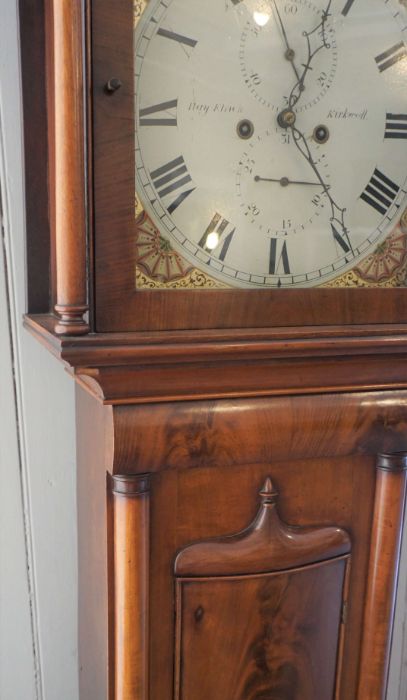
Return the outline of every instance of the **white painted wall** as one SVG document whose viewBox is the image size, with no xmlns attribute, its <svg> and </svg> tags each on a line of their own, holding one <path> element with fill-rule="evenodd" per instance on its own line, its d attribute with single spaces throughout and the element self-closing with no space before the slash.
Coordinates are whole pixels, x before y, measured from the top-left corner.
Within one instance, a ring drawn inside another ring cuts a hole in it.
<svg viewBox="0 0 407 700">
<path fill-rule="evenodd" d="M 22 329 L 21 319 L 25 308 L 25 274 L 21 104 L 18 46 L 17 0 L 0 0 L 1 33 L 0 50 L 0 179 L 3 217 L 0 245 L 0 700 L 78 700 L 77 625 L 77 571 L 75 468 L 74 384 L 54 359 Z M 405 537 L 396 620 L 388 700 L 407 700 L 407 537 Z M 81 700 L 102 700 L 96 697 Z"/>
<path fill-rule="evenodd" d="M 20 461 L 13 380 L 12 360 L 7 309 L 7 281 L 5 277 L 5 263 L 3 246 L 0 246 L 0 415 L 1 419 L 0 438 L 0 486 L 1 490 L 0 503 L 0 698 L 35 698 L 35 658 L 32 646 L 31 619 L 29 600 L 29 583 L 27 578 L 23 505 L 21 496 Z M 14 668 L 20 658 L 23 672 L 17 675 Z"/>
<path fill-rule="evenodd" d="M 0 177 L 3 214 L 3 243 L 0 252 L 0 700 L 78 700 L 77 640 L 77 570 L 74 413 L 74 385 L 57 361 L 22 329 L 22 316 L 25 309 L 25 263 L 21 109 L 21 94 L 19 65 L 17 0 L 0 0 L 1 39 L 0 44 Z"/>
</svg>

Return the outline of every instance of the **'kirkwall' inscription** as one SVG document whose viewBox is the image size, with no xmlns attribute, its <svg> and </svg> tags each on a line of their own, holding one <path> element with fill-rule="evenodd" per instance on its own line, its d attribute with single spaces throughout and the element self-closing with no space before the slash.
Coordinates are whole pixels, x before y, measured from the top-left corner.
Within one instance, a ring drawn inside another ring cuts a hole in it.
<svg viewBox="0 0 407 700">
<path fill-rule="evenodd" d="M 367 119 L 368 114 L 368 110 L 366 109 L 359 111 L 355 112 L 347 108 L 343 109 L 330 109 L 327 115 L 327 119 L 334 119 L 355 120 L 359 120 L 363 121 Z"/>
</svg>

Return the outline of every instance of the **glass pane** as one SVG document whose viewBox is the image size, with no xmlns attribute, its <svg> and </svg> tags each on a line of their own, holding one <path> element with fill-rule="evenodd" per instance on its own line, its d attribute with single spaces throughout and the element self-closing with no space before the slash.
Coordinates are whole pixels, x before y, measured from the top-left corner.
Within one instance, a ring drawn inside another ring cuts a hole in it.
<svg viewBox="0 0 407 700">
<path fill-rule="evenodd" d="M 136 204 L 137 288 L 288 288 L 318 286 L 405 286 L 407 259 L 407 0 L 145 0 L 135 2 Z"/>
</svg>

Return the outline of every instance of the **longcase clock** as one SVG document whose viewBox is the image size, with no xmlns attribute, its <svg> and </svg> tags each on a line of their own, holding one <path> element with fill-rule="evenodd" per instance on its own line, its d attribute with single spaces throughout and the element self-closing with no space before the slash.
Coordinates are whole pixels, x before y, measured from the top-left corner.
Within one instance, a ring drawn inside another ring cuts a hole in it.
<svg viewBox="0 0 407 700">
<path fill-rule="evenodd" d="M 407 473 L 407 326 L 405 321 L 407 260 L 407 6 L 403 0 L 20 0 L 26 158 L 28 295 L 27 329 L 63 362 L 77 384 L 80 700 L 261 700 L 384 700 L 386 693 Z"/>
</svg>

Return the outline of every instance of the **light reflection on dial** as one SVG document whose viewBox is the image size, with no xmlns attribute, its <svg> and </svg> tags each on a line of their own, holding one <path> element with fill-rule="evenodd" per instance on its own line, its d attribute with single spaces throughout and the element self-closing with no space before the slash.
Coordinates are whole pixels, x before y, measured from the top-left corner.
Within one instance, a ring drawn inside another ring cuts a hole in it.
<svg viewBox="0 0 407 700">
<path fill-rule="evenodd" d="M 270 9 L 270 21 L 260 27 L 255 20 L 254 15 L 250 16 L 250 3 L 247 7 L 247 19 L 241 38 L 239 55 L 241 72 L 245 83 L 250 92 L 261 104 L 276 111 L 280 110 L 289 102 L 289 92 L 287 86 L 292 84 L 293 73 L 287 53 L 287 48 L 280 24 L 280 19 L 286 33 L 292 55 L 292 59 L 299 77 L 303 74 L 308 54 L 309 45 L 303 32 L 311 32 L 321 21 L 322 9 L 309 0 L 292 0 L 286 1 L 276 0 L 275 4 L 268 2 Z M 337 45 L 333 21 L 328 19 L 325 30 L 329 48 L 322 51 L 315 58 L 313 68 L 306 77 L 304 83 L 304 97 L 296 111 L 301 112 L 317 104 L 327 93 L 335 77 L 338 58 Z M 318 39 L 318 32 L 311 36 L 311 52 Z"/>
<path fill-rule="evenodd" d="M 334 15 L 325 22 L 327 33 L 334 32 L 332 43 L 326 40 L 312 60 L 292 110 L 300 140 L 293 144 L 293 129 L 279 125 L 276 118 L 287 105 L 284 99 L 295 91 L 296 75 L 285 55 L 281 35 L 272 82 L 272 107 L 268 106 L 245 87 L 239 63 L 240 40 L 248 21 L 253 21 L 254 0 L 239 3 L 193 0 L 152 0 L 136 32 L 136 135 L 137 193 L 153 222 L 187 261 L 226 283 L 240 286 L 319 285 L 354 267 L 386 238 L 406 204 L 407 110 L 406 90 L 407 60 L 407 14 L 397 0 L 358 0 L 349 9 L 346 0 L 296 0 L 286 3 L 278 1 L 278 8 L 301 7 L 304 30 L 310 34 L 330 4 Z M 325 95 L 318 91 L 311 103 L 309 96 L 320 70 L 332 71 L 335 51 L 339 59 Z M 313 183 L 319 177 L 328 186 L 281 184 L 282 180 Z M 264 64 L 275 56 L 273 43 L 262 50 Z M 313 132 L 322 125 L 329 137 L 317 143 Z M 293 41 L 291 19 L 285 22 L 290 42 L 305 38 L 299 34 Z M 274 14 L 262 29 L 268 32 L 276 26 Z M 238 129 L 241 123 L 253 125 L 247 135 Z M 295 45 L 296 66 L 303 59 Z M 312 159 L 306 159 L 305 144 L 309 147 Z"/>
</svg>

